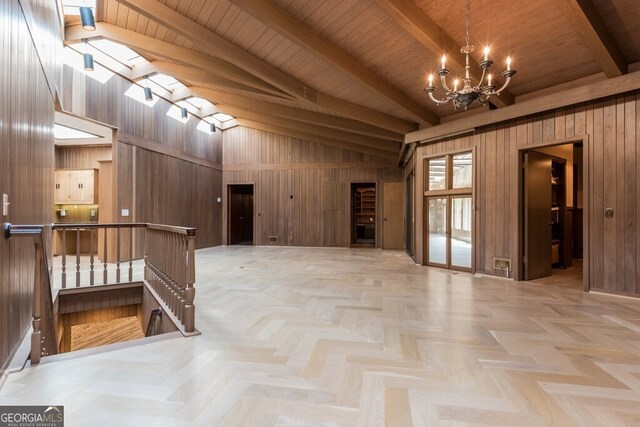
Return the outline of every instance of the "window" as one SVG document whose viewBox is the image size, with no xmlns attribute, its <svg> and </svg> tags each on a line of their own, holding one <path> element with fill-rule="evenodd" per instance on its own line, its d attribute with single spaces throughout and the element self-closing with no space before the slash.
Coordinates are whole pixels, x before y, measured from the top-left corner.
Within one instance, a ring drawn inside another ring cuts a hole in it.
<svg viewBox="0 0 640 427">
<path fill-rule="evenodd" d="M 471 152 L 464 152 L 426 159 L 425 162 L 425 176 L 428 178 L 424 188 L 428 191 L 436 191 L 459 190 L 469 189 L 469 193 L 473 183 L 473 156 Z"/>
</svg>

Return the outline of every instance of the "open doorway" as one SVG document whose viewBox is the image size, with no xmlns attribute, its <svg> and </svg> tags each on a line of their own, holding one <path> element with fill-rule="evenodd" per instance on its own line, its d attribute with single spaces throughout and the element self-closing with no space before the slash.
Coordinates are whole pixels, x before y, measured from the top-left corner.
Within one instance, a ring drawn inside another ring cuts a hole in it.
<svg viewBox="0 0 640 427">
<path fill-rule="evenodd" d="M 521 207 L 522 211 L 521 236 L 522 265 L 520 279 L 550 284 L 580 288 L 584 286 L 583 240 L 585 235 L 584 224 L 584 164 L 583 159 L 584 149 L 582 141 L 521 150 L 522 166 Z"/>
<path fill-rule="evenodd" d="M 353 183 L 351 186 L 351 204 L 352 208 L 351 235 L 351 246 L 361 248 L 376 248 L 376 182 L 370 182 L 368 183 Z"/>
<path fill-rule="evenodd" d="M 228 206 L 227 219 L 228 245 L 254 245 L 253 234 L 254 188 L 253 184 L 239 184 L 237 185 L 228 185 Z"/>
</svg>

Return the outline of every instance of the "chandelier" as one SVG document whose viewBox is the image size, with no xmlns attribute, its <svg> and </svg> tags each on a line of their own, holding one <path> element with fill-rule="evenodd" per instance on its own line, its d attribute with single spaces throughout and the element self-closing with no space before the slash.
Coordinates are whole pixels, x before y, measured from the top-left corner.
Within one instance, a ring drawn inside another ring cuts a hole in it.
<svg viewBox="0 0 640 427">
<path fill-rule="evenodd" d="M 452 101 L 455 109 L 462 107 L 466 110 L 475 102 L 485 106 L 488 103 L 491 96 L 499 96 L 502 91 L 507 87 L 512 77 L 516 74 L 516 70 L 511 68 L 511 58 L 508 56 L 506 60 L 506 70 L 500 74 L 507 79 L 500 89 L 496 90 L 496 86 L 493 85 L 492 76 L 488 71 L 494 63 L 489 57 L 489 48 L 485 46 L 484 53 L 484 59 L 478 64 L 482 71 L 481 79 L 474 85 L 474 80 L 470 75 L 470 60 L 469 55 L 476 50 L 474 46 L 470 45 L 470 0 L 466 0 L 466 46 L 461 48 L 461 53 L 466 54 L 465 76 L 461 83 L 458 79 L 454 80 L 453 90 L 451 90 L 447 83 L 446 78 L 450 71 L 446 66 L 446 55 L 442 55 L 441 68 L 436 72 L 440 77 L 441 84 L 446 92 L 444 99 L 437 99 L 434 95 L 436 88 L 433 74 L 429 75 L 427 84 L 424 89 L 430 97 L 437 105 L 444 104 Z"/>
</svg>

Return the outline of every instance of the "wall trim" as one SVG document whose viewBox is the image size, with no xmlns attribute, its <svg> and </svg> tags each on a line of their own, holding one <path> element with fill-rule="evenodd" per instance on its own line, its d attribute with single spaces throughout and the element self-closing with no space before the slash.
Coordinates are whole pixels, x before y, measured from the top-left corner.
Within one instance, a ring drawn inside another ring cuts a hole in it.
<svg viewBox="0 0 640 427">
<path fill-rule="evenodd" d="M 394 168 L 398 167 L 392 162 L 337 162 L 333 163 L 292 163 L 270 164 L 226 164 L 222 165 L 223 172 L 248 171 L 286 170 L 331 169 L 345 169 Z"/>
</svg>

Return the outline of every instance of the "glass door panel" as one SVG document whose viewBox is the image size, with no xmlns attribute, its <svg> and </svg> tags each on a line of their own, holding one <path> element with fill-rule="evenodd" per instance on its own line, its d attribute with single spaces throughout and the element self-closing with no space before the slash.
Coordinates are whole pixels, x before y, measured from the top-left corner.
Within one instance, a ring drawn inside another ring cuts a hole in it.
<svg viewBox="0 0 640 427">
<path fill-rule="evenodd" d="M 451 197 L 451 217 L 450 221 L 451 231 L 450 237 L 451 257 L 450 263 L 452 267 L 456 267 L 468 269 L 472 267 L 472 196 L 464 196 L 462 197 Z"/>
<path fill-rule="evenodd" d="M 447 265 L 447 205 L 447 197 L 434 197 L 428 199 L 428 263 L 431 264 Z"/>
</svg>

